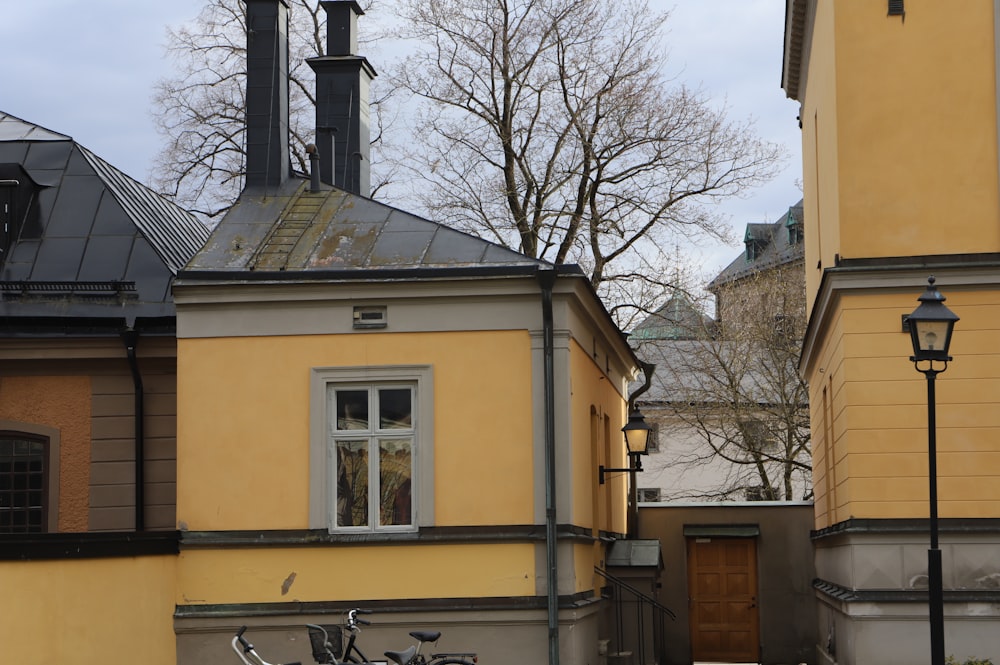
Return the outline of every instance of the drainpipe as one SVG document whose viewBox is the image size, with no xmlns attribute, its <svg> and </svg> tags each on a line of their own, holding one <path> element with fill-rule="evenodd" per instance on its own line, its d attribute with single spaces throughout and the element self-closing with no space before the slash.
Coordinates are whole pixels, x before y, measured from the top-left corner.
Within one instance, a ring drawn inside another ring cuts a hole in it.
<svg viewBox="0 0 1000 665">
<path fill-rule="evenodd" d="M 638 509 L 637 472 L 634 468 L 630 473 L 629 508 L 627 519 L 627 539 L 638 539 Z M 629 417 L 636 409 L 636 399 L 650 388 L 656 365 L 639 360 L 639 364 L 644 376 L 644 384 L 629 395 L 627 406 Z M 633 466 L 630 460 L 629 467 Z"/>
<path fill-rule="evenodd" d="M 559 665 L 559 655 L 557 533 L 556 491 L 554 360 L 553 289 L 556 277 L 556 270 L 540 270 L 537 274 L 542 294 L 544 375 L 545 427 L 545 438 L 544 445 L 546 522 L 545 526 L 546 540 L 548 632 L 548 643 L 549 665 Z"/>
<path fill-rule="evenodd" d="M 136 353 L 138 333 L 133 327 L 129 327 L 121 333 L 133 379 L 134 387 L 134 447 L 135 469 L 135 532 L 145 531 L 144 508 L 145 504 L 144 497 L 144 393 L 141 375 L 139 370 Z"/>
</svg>

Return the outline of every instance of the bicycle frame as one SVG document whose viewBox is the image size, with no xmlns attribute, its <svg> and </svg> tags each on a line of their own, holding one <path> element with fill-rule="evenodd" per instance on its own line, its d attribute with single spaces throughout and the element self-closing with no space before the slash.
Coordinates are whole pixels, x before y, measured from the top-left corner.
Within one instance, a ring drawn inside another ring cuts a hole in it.
<svg viewBox="0 0 1000 665">
<path fill-rule="evenodd" d="M 252 644 L 247 641 L 243 636 L 247 626 L 242 626 L 231 641 L 232 648 L 244 665 L 273 665 L 266 661 L 257 653 Z M 301 665 L 300 663 L 294 662 L 287 665 Z"/>
</svg>

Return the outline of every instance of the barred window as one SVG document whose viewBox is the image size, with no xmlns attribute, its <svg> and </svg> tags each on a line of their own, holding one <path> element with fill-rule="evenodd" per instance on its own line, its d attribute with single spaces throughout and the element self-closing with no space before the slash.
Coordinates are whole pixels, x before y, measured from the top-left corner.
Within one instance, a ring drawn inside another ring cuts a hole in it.
<svg viewBox="0 0 1000 665">
<path fill-rule="evenodd" d="M 47 462 L 48 442 L 46 438 L 18 432 L 0 432 L 0 533 L 39 533 L 47 531 Z"/>
</svg>

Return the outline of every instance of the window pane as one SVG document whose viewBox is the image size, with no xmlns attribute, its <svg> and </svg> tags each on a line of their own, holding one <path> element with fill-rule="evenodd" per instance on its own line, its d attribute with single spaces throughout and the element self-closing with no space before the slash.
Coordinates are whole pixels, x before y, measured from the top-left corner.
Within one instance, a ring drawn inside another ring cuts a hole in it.
<svg viewBox="0 0 1000 665">
<path fill-rule="evenodd" d="M 380 525 L 412 525 L 412 441 L 408 439 L 384 439 L 379 441 Z"/>
<path fill-rule="evenodd" d="M 368 440 L 343 440 L 336 442 L 337 458 L 337 526 L 368 526 Z"/>
<path fill-rule="evenodd" d="M 336 395 L 336 421 L 338 430 L 367 430 L 369 426 L 368 401 L 368 390 L 337 390 Z"/>
<path fill-rule="evenodd" d="M 411 391 L 408 387 L 400 389 L 379 389 L 379 428 L 384 429 L 412 429 L 412 404 Z"/>
</svg>

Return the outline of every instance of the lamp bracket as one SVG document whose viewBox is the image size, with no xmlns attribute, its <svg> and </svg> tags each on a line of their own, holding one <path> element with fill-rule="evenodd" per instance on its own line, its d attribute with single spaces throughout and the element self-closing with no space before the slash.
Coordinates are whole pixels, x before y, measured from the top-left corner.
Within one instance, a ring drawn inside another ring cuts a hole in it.
<svg viewBox="0 0 1000 665">
<path fill-rule="evenodd" d="M 611 473 L 631 473 L 643 471 L 640 455 L 636 454 L 629 454 L 634 460 L 634 466 L 626 468 L 609 468 L 602 465 L 599 466 L 599 484 L 605 484 L 605 475 Z"/>
</svg>

